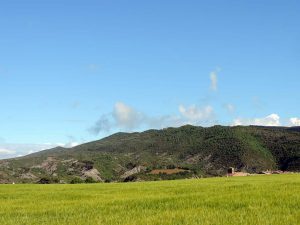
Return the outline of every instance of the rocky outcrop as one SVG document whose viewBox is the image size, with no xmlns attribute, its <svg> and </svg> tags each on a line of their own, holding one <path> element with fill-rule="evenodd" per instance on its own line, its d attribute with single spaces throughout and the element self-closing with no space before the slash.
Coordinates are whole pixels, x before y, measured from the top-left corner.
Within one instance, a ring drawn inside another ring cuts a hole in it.
<svg viewBox="0 0 300 225">
<path fill-rule="evenodd" d="M 146 167 L 142 166 L 139 166 L 135 167 L 132 169 L 128 171 L 127 171 L 122 175 L 121 176 L 122 179 L 126 179 L 128 177 L 138 173 L 146 171 Z"/>
<path fill-rule="evenodd" d="M 54 158 L 53 157 L 49 157 L 45 160 L 39 165 L 31 167 L 32 168 L 37 168 L 44 169 L 47 173 L 51 174 L 55 172 L 57 168 L 58 161 Z"/>
<path fill-rule="evenodd" d="M 85 179 L 89 177 L 95 180 L 96 181 L 102 182 L 103 180 L 100 176 L 100 174 L 98 170 L 94 168 L 93 169 L 87 170 L 82 171 L 82 176 L 80 176 L 84 179 Z"/>
<path fill-rule="evenodd" d="M 34 180 L 38 178 L 33 174 L 29 172 L 27 173 L 21 174 L 20 177 L 22 179 L 27 179 Z"/>
</svg>

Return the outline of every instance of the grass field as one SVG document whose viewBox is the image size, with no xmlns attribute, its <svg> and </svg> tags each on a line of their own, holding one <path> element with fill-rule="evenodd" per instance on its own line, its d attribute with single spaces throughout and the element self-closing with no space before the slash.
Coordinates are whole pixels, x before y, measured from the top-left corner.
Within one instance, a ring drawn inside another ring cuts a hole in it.
<svg viewBox="0 0 300 225">
<path fill-rule="evenodd" d="M 163 224 L 225 224 L 236 225 L 240 224 L 279 225 L 300 224 L 300 175 L 291 175 L 256 176 L 246 177 L 218 178 L 153 182 L 132 183 L 96 184 L 61 185 L 0 185 L 0 224 L 79 224 L 126 224 L 130 225 Z"/>
</svg>

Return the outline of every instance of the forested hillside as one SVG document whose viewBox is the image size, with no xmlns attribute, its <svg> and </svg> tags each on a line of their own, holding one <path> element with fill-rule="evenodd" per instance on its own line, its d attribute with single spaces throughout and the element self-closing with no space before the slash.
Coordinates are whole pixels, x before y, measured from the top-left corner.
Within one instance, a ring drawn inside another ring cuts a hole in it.
<svg viewBox="0 0 300 225">
<path fill-rule="evenodd" d="M 179 128 L 169 128 L 161 130 L 150 130 L 140 133 L 118 133 L 98 141 L 88 143 L 69 149 L 60 147 L 35 153 L 24 157 L 0 161 L 0 182 L 4 183 L 17 182 L 36 183 L 67 183 L 90 182 L 99 181 L 104 182 L 146 180 L 171 179 L 194 177 L 220 176 L 225 175 L 228 167 L 233 167 L 241 171 L 252 173 L 256 173 L 266 170 L 300 171 L 300 127 L 287 128 L 283 127 L 229 127 L 217 126 L 206 128 L 187 125 Z"/>
</svg>

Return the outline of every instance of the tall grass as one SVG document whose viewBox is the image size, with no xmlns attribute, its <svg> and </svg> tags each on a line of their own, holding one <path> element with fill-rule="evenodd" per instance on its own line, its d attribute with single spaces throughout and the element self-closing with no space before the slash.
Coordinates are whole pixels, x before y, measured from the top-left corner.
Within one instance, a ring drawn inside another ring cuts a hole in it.
<svg viewBox="0 0 300 225">
<path fill-rule="evenodd" d="M 172 224 L 201 224 L 206 225 L 211 224 L 250 225 L 279 225 L 300 224 L 300 175 L 295 174 L 289 175 L 258 176 L 248 177 L 216 178 L 193 180 L 166 181 L 156 182 L 130 183 L 98 184 L 58 185 L 0 185 L 0 224 L 73 224 L 123 224 L 134 225 L 161 224 L 165 225 Z"/>
</svg>

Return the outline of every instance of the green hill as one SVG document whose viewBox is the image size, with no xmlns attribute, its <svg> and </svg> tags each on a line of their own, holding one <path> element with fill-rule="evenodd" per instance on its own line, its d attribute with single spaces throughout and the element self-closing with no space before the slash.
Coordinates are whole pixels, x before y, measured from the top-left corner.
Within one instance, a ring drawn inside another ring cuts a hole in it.
<svg viewBox="0 0 300 225">
<path fill-rule="evenodd" d="M 228 167 L 234 167 L 241 171 L 256 173 L 266 170 L 300 171 L 300 127 L 289 128 L 281 127 L 259 127 L 255 126 L 245 127 L 229 127 L 217 126 L 206 128 L 187 125 L 179 128 L 169 128 L 161 130 L 150 130 L 140 133 L 118 133 L 98 141 L 88 143 L 68 149 L 60 147 L 35 153 L 24 157 L 0 161 L 0 182 L 5 183 L 15 182 L 36 183 L 34 182 L 49 183 L 107 181 L 124 181 L 170 179 L 197 177 L 220 176 L 225 175 Z"/>
</svg>

